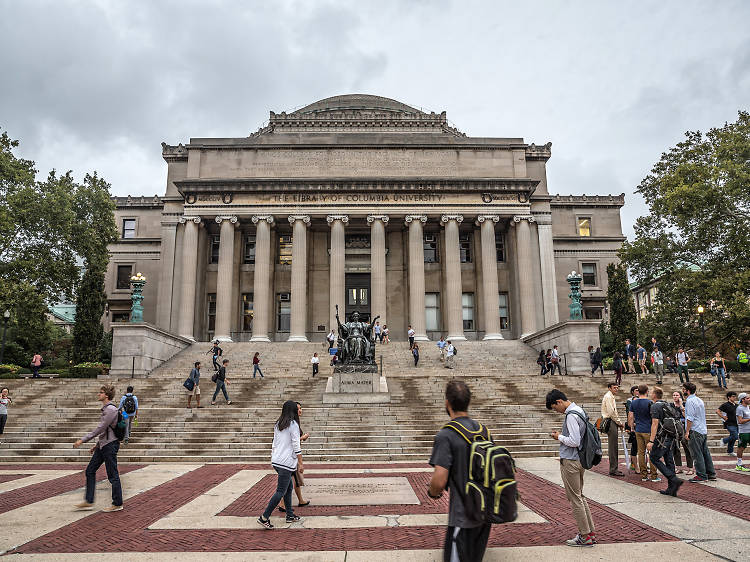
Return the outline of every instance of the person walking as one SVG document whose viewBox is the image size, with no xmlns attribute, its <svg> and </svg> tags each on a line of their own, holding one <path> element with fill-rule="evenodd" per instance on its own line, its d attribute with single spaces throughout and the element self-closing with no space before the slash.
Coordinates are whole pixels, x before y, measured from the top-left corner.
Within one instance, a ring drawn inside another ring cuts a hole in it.
<svg viewBox="0 0 750 562">
<path fill-rule="evenodd" d="M 589 356 L 591 371 L 592 376 L 593 374 L 596 369 L 594 359 L 594 347 L 590 345 L 589 345 L 587 350 L 589 355 Z"/>
<path fill-rule="evenodd" d="M 188 391 L 187 404 L 187 408 L 190 409 L 192 397 L 195 396 L 196 400 L 196 404 L 198 408 L 202 408 L 200 405 L 200 389 L 199 385 L 200 377 L 201 362 L 195 362 L 194 367 L 191 371 L 189 377 L 192 381 L 194 385 L 192 390 Z"/>
<path fill-rule="evenodd" d="M 641 344 L 637 344 L 637 349 L 636 351 L 638 363 L 641 369 L 641 374 L 645 374 L 650 373 L 646 364 L 646 350 Z"/>
<path fill-rule="evenodd" d="M 540 376 L 544 376 L 547 372 L 547 365 L 545 351 L 541 350 L 538 357 L 536 362 L 540 367 L 541 371 L 540 372 Z"/>
<path fill-rule="evenodd" d="M 738 405 L 738 397 L 736 392 L 729 390 L 726 394 L 727 401 L 718 407 L 716 413 L 722 420 L 724 427 L 730 435 L 719 440 L 719 446 L 726 446 L 727 454 L 731 456 L 735 456 L 734 449 L 734 445 L 738 438 L 739 431 L 736 412 Z"/>
<path fill-rule="evenodd" d="M 746 372 L 750 371 L 750 358 L 747 353 L 740 349 L 736 359 L 739 364 L 740 370 L 742 372 Z"/>
<path fill-rule="evenodd" d="M 690 359 L 689 353 L 685 352 L 684 348 L 680 347 L 675 357 L 677 365 L 677 370 L 680 380 L 681 384 L 685 382 L 690 382 L 689 378 L 689 374 L 688 363 Z M 684 375 L 684 381 L 683 378 L 683 373 Z"/>
<path fill-rule="evenodd" d="M 603 359 L 601 349 L 600 347 L 597 347 L 593 354 L 592 377 L 597 369 L 599 369 L 602 376 L 604 375 L 603 364 Z"/>
<path fill-rule="evenodd" d="M 444 363 L 445 361 L 445 348 L 447 344 L 447 343 L 444 338 L 444 336 L 441 336 L 439 340 L 436 344 L 439 350 L 440 354 L 440 361 Z"/>
<path fill-rule="evenodd" d="M 546 362 L 546 368 L 548 374 L 552 371 L 552 363 L 551 359 L 552 355 L 552 350 L 547 348 L 545 356 Z"/>
<path fill-rule="evenodd" d="M 719 387 L 722 388 L 727 389 L 726 376 L 726 368 L 725 364 L 724 359 L 719 351 L 717 351 L 711 361 L 710 365 L 711 369 L 711 373 L 717 377 L 717 382 Z"/>
<path fill-rule="evenodd" d="M 559 355 L 558 346 L 554 345 L 551 352 L 550 362 L 551 366 L 551 375 L 555 375 L 555 369 L 557 369 L 559 376 L 561 373 L 561 368 L 559 362 Z"/>
<path fill-rule="evenodd" d="M 31 366 L 33 373 L 32 378 L 40 378 L 39 371 L 41 367 L 43 361 L 42 356 L 37 352 L 33 357 L 31 361 Z"/>
<path fill-rule="evenodd" d="M 443 427 L 435 436 L 429 464 L 434 467 L 427 494 L 433 499 L 441 498 L 445 490 L 449 488 L 449 504 L 448 525 L 446 530 L 443 554 L 443 561 L 478 561 L 483 559 L 492 525 L 475 518 L 465 507 L 467 501 L 466 488 L 469 479 L 468 462 L 470 447 L 466 440 L 455 430 L 449 427 Z M 447 383 L 445 393 L 445 410 L 452 421 L 473 432 L 479 431 L 482 426 L 467 414 L 471 398 L 471 391 L 464 381 L 453 380 Z"/>
<path fill-rule="evenodd" d="M 621 421 L 619 416 L 615 397 L 619 390 L 619 384 L 611 382 L 607 385 L 608 389 L 602 400 L 601 410 L 602 424 L 606 424 L 604 433 L 607 433 L 608 441 L 609 474 L 613 476 L 624 476 L 623 472 L 619 470 L 619 459 L 618 455 L 619 449 L 619 429 L 624 429 L 624 425 Z"/>
<path fill-rule="evenodd" d="M 689 445 L 684 435 L 680 441 L 680 442 L 675 441 L 673 450 L 673 454 L 676 466 L 682 466 L 682 461 L 680 451 L 680 447 L 681 445 L 685 455 L 687 468 L 686 475 L 694 475 L 692 455 L 691 456 Z M 674 391 L 672 396 L 675 409 L 680 413 L 680 420 L 684 428 L 686 420 L 685 415 L 684 399 L 680 391 Z M 677 469 L 677 473 L 683 473 L 682 469 Z"/>
<path fill-rule="evenodd" d="M 686 435 L 690 448 L 696 474 L 689 482 L 697 483 L 717 479 L 711 455 L 708 449 L 707 438 L 707 430 L 705 404 L 696 394 L 696 385 L 692 383 L 682 383 L 683 393 L 687 396 L 685 403 L 686 417 Z"/>
<path fill-rule="evenodd" d="M 310 504 L 310 500 L 305 501 L 303 497 L 302 487 L 304 487 L 304 476 L 296 469 L 293 474 L 294 486 L 294 490 L 298 500 L 298 506 L 303 507 Z M 301 428 L 300 417 L 302 414 L 302 408 L 300 403 L 296 401 L 297 407 L 297 416 L 295 420 L 300 428 L 300 442 L 306 441 L 309 437 L 309 433 L 304 433 Z M 279 512 L 285 513 L 286 509 L 280 505 L 278 508 Z"/>
<path fill-rule="evenodd" d="M 650 439 L 651 423 L 651 416 L 650 409 L 652 402 L 648 398 L 648 385 L 642 384 L 638 386 L 639 398 L 631 403 L 629 417 L 629 422 L 631 426 L 635 426 L 637 444 L 638 462 L 642 481 L 660 482 L 655 466 L 651 463 L 647 463 L 646 458 L 647 444 Z"/>
<path fill-rule="evenodd" d="M 374 336 L 375 340 L 379 343 L 382 343 L 382 330 L 379 322 L 376 322 L 374 328 L 373 326 Z"/>
<path fill-rule="evenodd" d="M 677 496 L 677 492 L 684 482 L 676 474 L 675 465 L 672 452 L 675 438 L 665 430 L 664 425 L 667 418 L 675 419 L 672 409 L 662 398 L 664 393 L 660 387 L 654 387 L 651 391 L 651 401 L 650 414 L 652 419 L 650 437 L 647 447 L 649 454 L 650 461 L 664 476 L 669 481 L 666 490 L 660 490 L 661 494 L 666 495 Z"/>
<path fill-rule="evenodd" d="M 655 373 L 656 374 L 657 384 L 663 384 L 664 366 L 664 359 L 663 354 L 659 348 L 655 347 L 651 353 L 651 358 Z"/>
<path fill-rule="evenodd" d="M 334 347 L 336 338 L 335 334 L 333 329 L 332 328 L 326 337 L 328 344 L 328 349 L 330 349 Z"/>
<path fill-rule="evenodd" d="M 633 385 L 630 389 L 630 396 L 625 403 L 626 413 L 626 428 L 628 432 L 628 443 L 630 447 L 630 465 L 629 469 L 634 472 L 638 471 L 638 467 L 636 466 L 637 452 L 637 441 L 635 431 L 635 427 L 631 422 L 630 409 L 633 401 L 638 399 L 639 397 L 638 385 Z"/>
<path fill-rule="evenodd" d="M 620 385 L 622 381 L 623 367 L 624 363 L 620 353 L 616 351 L 613 357 L 613 368 L 615 375 L 615 384 Z"/>
<path fill-rule="evenodd" d="M 273 529 L 274 525 L 270 522 L 270 517 L 283 497 L 287 523 L 293 523 L 299 521 L 300 517 L 294 514 L 292 502 L 293 478 L 293 472 L 305 473 L 302 459 L 300 427 L 297 421 L 298 417 L 298 407 L 296 401 L 288 400 L 283 404 L 281 413 L 274 426 L 274 435 L 272 449 L 271 464 L 277 474 L 277 489 L 271 497 L 265 510 L 257 520 L 265 529 Z"/>
<path fill-rule="evenodd" d="M 409 346 L 410 350 L 413 347 L 415 339 L 415 332 L 413 328 L 409 324 L 407 334 L 408 336 Z"/>
<path fill-rule="evenodd" d="M 86 479 L 85 500 L 75 506 L 75 510 L 92 510 L 94 506 L 94 501 L 96 481 L 96 473 L 101 465 L 105 464 L 107 476 L 112 488 L 112 505 L 102 510 L 106 512 L 119 511 L 123 509 L 123 500 L 122 489 L 117 466 L 117 455 L 120 443 L 113 432 L 118 420 L 118 408 L 110 401 L 114 398 L 115 390 L 113 385 L 104 385 L 100 387 L 97 399 L 102 403 L 100 421 L 96 428 L 85 436 L 74 443 L 75 449 L 97 436 L 97 442 L 90 450 L 92 456 L 85 472 Z"/>
<path fill-rule="evenodd" d="M 256 378 L 256 374 L 260 374 L 260 378 L 264 378 L 264 376 L 260 368 L 260 363 L 259 352 L 255 352 L 253 358 L 252 362 L 253 364 L 253 378 Z"/>
<path fill-rule="evenodd" d="M 382 343 L 387 344 L 391 343 L 390 342 L 389 335 L 389 330 L 386 324 L 383 326 L 382 337 Z"/>
<path fill-rule="evenodd" d="M 750 395 L 744 392 L 738 395 L 739 402 L 736 413 L 736 417 L 738 424 L 738 438 L 737 457 L 735 469 L 742 472 L 750 472 L 750 469 L 744 466 L 743 461 L 744 450 L 750 445 Z"/>
<path fill-rule="evenodd" d="M 219 340 L 215 340 L 212 345 L 212 348 L 205 354 L 211 354 L 212 358 L 214 371 L 218 371 L 220 367 L 220 359 L 223 354 L 223 350 L 219 346 Z"/>
<path fill-rule="evenodd" d="M 586 427 L 587 416 L 584 410 L 573 402 L 569 400 L 563 392 L 557 389 L 553 389 L 546 396 L 546 408 L 565 415 L 561 432 L 554 431 L 550 433 L 551 437 L 559 442 L 560 471 L 567 499 L 571 505 L 579 533 L 574 538 L 567 540 L 565 544 L 572 547 L 592 547 L 596 542 L 595 527 L 587 500 L 583 493 L 585 470 L 580 462 L 579 450 Z"/>
<path fill-rule="evenodd" d="M 318 356 L 318 353 L 316 351 L 311 359 L 312 369 L 312 376 L 314 377 L 319 371 L 319 366 L 320 360 Z"/>
<path fill-rule="evenodd" d="M 0 391 L 0 440 L 2 437 L 7 421 L 8 411 L 8 407 L 12 404 L 12 400 L 9 396 L 9 388 L 3 388 Z M 1 439 L 0 443 L 2 443 Z"/>
<path fill-rule="evenodd" d="M 124 440 L 124 444 L 128 444 L 132 426 L 134 420 L 137 420 L 139 407 L 137 396 L 134 393 L 134 386 L 128 386 L 126 390 L 126 394 L 121 397 L 118 409 L 126 414 L 126 432 Z"/>
<path fill-rule="evenodd" d="M 419 347 L 417 343 L 414 343 L 414 344 L 412 348 L 412 353 L 414 360 L 414 364 L 415 368 L 418 364 L 419 358 Z"/>
<path fill-rule="evenodd" d="M 221 390 L 225 398 L 227 405 L 232 404 L 227 393 L 226 385 L 229 384 L 226 378 L 226 370 L 229 363 L 229 359 L 224 359 L 221 366 L 214 376 L 213 381 L 215 378 L 216 388 L 212 400 L 211 405 L 215 405 L 217 396 L 220 390 Z"/>
<path fill-rule="evenodd" d="M 452 344 L 451 340 L 447 340 L 447 344 L 445 348 L 446 354 L 446 359 L 445 368 L 454 369 L 455 367 L 455 349 Z"/>
<path fill-rule="evenodd" d="M 631 373 L 635 374 L 635 370 L 634 361 L 636 354 L 635 348 L 632 343 L 630 339 L 626 339 L 625 342 L 624 356 L 623 357 L 627 362 L 627 367 L 625 372 L 629 374 Z"/>
</svg>

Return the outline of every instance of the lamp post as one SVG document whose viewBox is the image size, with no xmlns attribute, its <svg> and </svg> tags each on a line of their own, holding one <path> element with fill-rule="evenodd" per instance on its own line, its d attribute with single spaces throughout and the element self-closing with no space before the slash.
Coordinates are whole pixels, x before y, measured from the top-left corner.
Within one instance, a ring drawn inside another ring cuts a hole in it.
<svg viewBox="0 0 750 562">
<path fill-rule="evenodd" d="M 703 305 L 698 305 L 697 310 L 699 317 L 699 321 L 701 329 L 703 342 L 704 357 L 706 358 L 708 357 L 707 350 L 705 330 L 704 320 L 703 315 L 705 310 Z"/>
<path fill-rule="evenodd" d="M 8 322 L 11 314 L 9 310 L 6 309 L 3 314 L 3 329 L 2 344 L 0 348 L 0 364 L 4 363 L 3 362 L 5 345 L 6 341 L 6 335 Z"/>
<path fill-rule="evenodd" d="M 130 278 L 132 288 L 131 299 L 132 303 L 131 305 L 130 322 L 134 323 L 143 322 L 143 305 L 142 307 L 143 296 L 142 291 L 147 279 L 139 272 Z"/>
</svg>

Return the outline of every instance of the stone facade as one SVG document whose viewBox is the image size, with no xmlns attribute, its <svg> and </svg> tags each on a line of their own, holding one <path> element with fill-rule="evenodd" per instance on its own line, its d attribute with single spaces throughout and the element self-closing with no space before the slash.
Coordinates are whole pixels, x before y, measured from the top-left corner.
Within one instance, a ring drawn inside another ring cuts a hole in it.
<svg viewBox="0 0 750 562">
<path fill-rule="evenodd" d="M 446 335 L 455 340 L 516 338 L 533 333 L 567 318 L 568 288 L 564 275 L 575 269 L 584 273 L 583 301 L 586 318 L 602 316 L 606 291 L 606 268 L 624 239 L 619 218 L 624 196 L 565 196 L 548 194 L 546 167 L 552 145 L 527 144 L 520 138 L 471 138 L 448 125 L 445 112 L 429 114 L 390 99 L 366 95 L 348 95 L 325 99 L 288 114 L 271 112 L 268 126 L 245 138 L 194 138 L 186 145 L 161 145 L 168 166 L 165 196 L 116 198 L 116 219 L 123 238 L 112 246 L 106 285 L 109 307 L 106 323 L 126 321 L 130 293 L 126 275 L 141 271 L 148 279 L 144 294 L 144 320 L 170 333 L 193 339 L 284 341 L 322 340 L 335 321 L 334 305 L 338 303 L 342 316 L 355 308 L 366 316 L 379 314 L 395 339 L 403 339 L 410 323 L 420 341 Z"/>
</svg>

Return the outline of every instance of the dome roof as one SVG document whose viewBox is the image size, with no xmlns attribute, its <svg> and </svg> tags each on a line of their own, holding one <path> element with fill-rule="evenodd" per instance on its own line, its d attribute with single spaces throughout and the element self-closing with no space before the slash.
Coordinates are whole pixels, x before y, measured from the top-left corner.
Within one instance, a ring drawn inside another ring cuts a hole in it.
<svg viewBox="0 0 750 562">
<path fill-rule="evenodd" d="M 317 101 L 293 112 L 293 114 L 300 115 L 307 115 L 346 110 L 371 110 L 384 111 L 403 114 L 419 114 L 424 112 L 395 100 L 388 98 L 379 96 L 363 94 L 348 94 L 346 95 L 334 96 Z"/>
</svg>

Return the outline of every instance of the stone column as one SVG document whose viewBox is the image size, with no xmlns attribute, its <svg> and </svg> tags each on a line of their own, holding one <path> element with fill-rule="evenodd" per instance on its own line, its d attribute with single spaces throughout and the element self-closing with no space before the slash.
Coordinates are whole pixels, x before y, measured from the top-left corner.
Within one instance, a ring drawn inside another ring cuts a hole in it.
<svg viewBox="0 0 750 562">
<path fill-rule="evenodd" d="M 481 215 L 476 218 L 481 230 L 481 248 L 482 264 L 484 325 L 485 331 L 484 340 L 499 340 L 503 338 L 500 332 L 498 283 L 497 268 L 497 257 L 495 237 L 495 225 L 499 220 L 499 215 Z"/>
<path fill-rule="evenodd" d="M 225 342 L 231 342 L 231 326 L 233 314 L 232 289 L 234 258 L 234 231 L 238 221 L 237 216 L 216 216 L 214 221 L 220 225 L 220 238 L 216 293 L 216 318 L 214 339 Z"/>
<path fill-rule="evenodd" d="M 463 215 L 445 214 L 441 216 L 441 222 L 445 227 L 445 262 L 444 266 L 445 278 L 445 293 L 448 340 L 462 341 L 466 339 L 463 332 L 462 305 L 462 292 L 459 239 L 459 225 L 463 220 Z"/>
<path fill-rule="evenodd" d="M 409 264 L 408 268 L 409 282 L 409 322 L 415 332 L 415 341 L 429 341 L 426 331 L 424 263 L 424 250 L 423 225 L 427 220 L 426 215 L 406 215 L 405 221 L 409 229 Z"/>
<path fill-rule="evenodd" d="M 544 308 L 545 328 L 559 322 L 558 301 L 557 297 L 555 263 L 553 247 L 551 217 L 535 217 L 537 224 L 541 270 L 543 304 Z"/>
<path fill-rule="evenodd" d="M 516 264 L 518 280 L 521 317 L 521 338 L 536 331 L 535 320 L 535 306 L 532 267 L 532 257 L 530 227 L 530 223 L 536 221 L 532 215 L 515 215 L 513 219 L 516 230 Z"/>
<path fill-rule="evenodd" d="M 306 230 L 311 221 L 310 216 L 306 215 L 290 215 L 288 219 L 293 229 L 291 285 L 291 302 L 290 335 L 287 341 L 294 342 L 307 342 L 306 332 L 307 310 L 307 259 Z"/>
<path fill-rule="evenodd" d="M 176 243 L 177 221 L 173 220 L 162 220 L 161 231 L 161 237 L 159 289 L 157 307 L 157 326 L 168 332 L 173 332 L 172 319 L 173 293 L 176 289 L 174 285 L 174 274 L 177 257 L 176 252 Z"/>
<path fill-rule="evenodd" d="M 273 215 L 256 215 L 251 217 L 252 222 L 257 225 L 256 230 L 256 251 L 254 271 L 254 291 L 253 300 L 254 312 L 252 337 L 250 341 L 257 342 L 270 342 L 268 335 L 270 318 L 269 304 L 271 288 L 270 283 L 271 250 L 270 227 L 274 220 Z"/>
<path fill-rule="evenodd" d="M 349 220 L 348 215 L 327 215 L 327 221 L 331 229 L 331 238 L 329 268 L 329 328 L 337 329 L 335 305 L 339 305 L 340 315 L 345 315 L 346 294 L 345 287 L 345 226 Z"/>
<path fill-rule="evenodd" d="M 179 335 L 194 340 L 195 301 L 197 274 L 198 234 L 198 226 L 202 222 L 200 217 L 181 216 L 179 222 L 185 225 L 182 246 L 182 271 L 179 328 Z"/>
<path fill-rule="evenodd" d="M 386 276 L 386 247 L 385 226 L 389 221 L 389 215 L 368 215 L 367 220 L 371 227 L 371 286 L 372 290 L 371 303 L 371 309 L 373 316 L 377 315 L 381 316 L 379 320 L 381 327 L 387 324 L 386 305 L 386 296 L 387 292 L 386 285 L 387 281 Z"/>
</svg>

